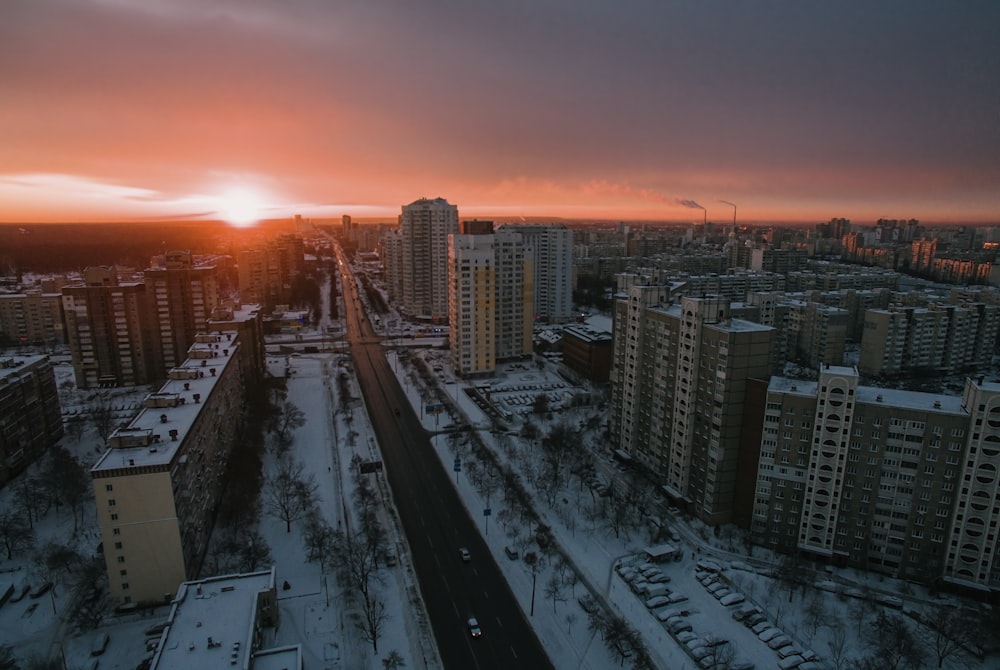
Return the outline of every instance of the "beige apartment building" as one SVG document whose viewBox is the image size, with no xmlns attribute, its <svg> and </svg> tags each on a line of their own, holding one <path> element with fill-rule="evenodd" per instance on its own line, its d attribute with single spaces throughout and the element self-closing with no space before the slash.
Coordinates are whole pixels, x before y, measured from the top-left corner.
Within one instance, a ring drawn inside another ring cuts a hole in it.
<svg viewBox="0 0 1000 670">
<path fill-rule="evenodd" d="M 450 235 L 448 268 L 449 290 L 449 339 L 453 370 L 461 376 L 493 375 L 498 361 L 519 358 L 530 354 L 532 350 L 532 264 L 520 234 L 508 229 L 493 232 L 492 221 L 464 221 L 461 227 L 463 233 Z"/>
<path fill-rule="evenodd" d="M 400 256 L 401 266 L 398 282 L 402 290 L 401 310 L 412 318 L 440 322 L 447 321 L 449 311 L 448 252 L 448 236 L 459 232 L 458 208 L 442 198 L 430 199 L 422 198 L 402 207 L 399 223 L 401 242 Z"/>
<path fill-rule="evenodd" d="M 22 293 L 4 294 L 0 292 L 0 347 L 24 344 L 35 346 L 52 346 L 65 344 L 66 338 L 63 323 L 61 294 L 54 292 L 29 291 Z"/>
<path fill-rule="evenodd" d="M 862 374 L 873 376 L 890 376 L 918 371 L 930 371 L 949 374 L 964 370 L 988 367 L 991 363 L 1000 330 L 1000 306 L 986 303 L 932 304 L 924 306 L 894 305 L 884 309 L 870 309 L 865 312 L 859 368 Z"/>
<path fill-rule="evenodd" d="M 169 371 L 167 380 L 158 391 L 147 396 L 144 409 L 125 427 L 113 432 L 108 449 L 91 470 L 98 519 L 112 598 L 117 603 L 168 603 L 182 582 L 198 575 L 212 528 L 213 512 L 222 494 L 222 483 L 244 418 L 246 379 L 239 334 L 228 332 L 198 335 L 190 347 L 185 362 Z"/>
<path fill-rule="evenodd" d="M 1000 388 L 1000 384 L 968 379 L 962 398 L 861 386 L 855 367 L 824 366 L 817 382 L 771 377 L 759 426 L 745 428 L 761 435 L 750 532 L 754 542 L 786 553 L 805 553 L 835 563 L 926 582 L 940 579 L 976 591 L 1000 589 L 1000 565 L 995 552 L 1000 514 L 1000 417 Z"/>
<path fill-rule="evenodd" d="M 692 514 L 712 524 L 732 521 L 741 460 L 747 458 L 740 440 L 747 380 L 768 377 L 775 330 L 771 327 L 730 317 L 730 300 L 718 296 L 682 297 L 680 304 L 669 304 L 669 286 L 634 286 L 615 302 L 614 351 L 612 361 L 611 435 L 618 439 L 614 446 L 660 478 L 668 495 Z"/>
</svg>

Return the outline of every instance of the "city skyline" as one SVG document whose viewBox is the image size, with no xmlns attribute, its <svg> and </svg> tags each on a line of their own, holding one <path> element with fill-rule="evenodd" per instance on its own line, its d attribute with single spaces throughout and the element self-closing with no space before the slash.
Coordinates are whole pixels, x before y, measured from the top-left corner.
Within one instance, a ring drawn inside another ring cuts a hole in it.
<svg viewBox="0 0 1000 670">
<path fill-rule="evenodd" d="M 978 224 L 1000 220 L 1000 128 L 994 118 L 1000 103 L 1000 47 L 991 36 L 1000 14 L 995 3 L 851 2 L 820 6 L 784 2 L 731 6 L 548 2 L 476 6 L 435 0 L 398 8 L 358 2 L 336 7 L 304 0 L 279 5 L 213 0 L 199 3 L 120 0 L 16 0 L 0 10 L 0 115 L 0 220 L 15 222 L 222 218 L 244 225 L 259 217 L 390 217 L 415 198 L 444 196 L 466 216 L 552 216 L 623 220 L 819 222 L 842 216 L 863 224 L 881 217 Z"/>
</svg>

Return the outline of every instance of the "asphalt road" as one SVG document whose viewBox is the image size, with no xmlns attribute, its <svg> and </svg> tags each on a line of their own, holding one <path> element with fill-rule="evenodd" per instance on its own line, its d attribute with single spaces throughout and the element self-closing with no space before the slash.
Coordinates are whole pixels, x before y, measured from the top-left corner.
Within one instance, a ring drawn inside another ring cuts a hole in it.
<svg viewBox="0 0 1000 670">
<path fill-rule="evenodd" d="M 355 370 L 383 458 L 386 476 L 393 493 L 444 667 L 457 670 L 522 667 L 536 669 L 553 667 L 522 612 L 473 521 L 466 512 L 450 479 L 454 473 L 445 470 L 391 369 L 380 344 L 362 310 L 356 286 L 346 261 L 341 266 L 348 337 Z M 483 635 L 472 639 L 466 622 L 471 615 L 478 619 Z M 471 561 L 463 562 L 459 552 L 460 546 L 470 549 Z"/>
</svg>

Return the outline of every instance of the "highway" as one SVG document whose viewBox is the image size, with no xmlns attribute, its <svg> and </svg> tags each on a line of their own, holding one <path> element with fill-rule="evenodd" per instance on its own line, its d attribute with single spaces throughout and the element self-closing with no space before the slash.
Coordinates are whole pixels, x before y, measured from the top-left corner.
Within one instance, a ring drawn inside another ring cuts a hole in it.
<svg viewBox="0 0 1000 670">
<path fill-rule="evenodd" d="M 516 601 L 472 519 L 467 514 L 450 479 L 452 475 L 442 465 L 385 356 L 382 346 L 364 313 L 350 267 L 340 248 L 336 246 L 344 292 L 345 320 L 354 368 L 381 451 L 387 480 L 392 491 L 444 667 L 457 670 L 524 667 L 541 669 L 553 667 Z M 472 638 L 466 620 L 473 615 L 478 619 L 483 635 Z M 460 546 L 470 549 L 472 561 L 464 562 L 459 552 Z"/>
</svg>

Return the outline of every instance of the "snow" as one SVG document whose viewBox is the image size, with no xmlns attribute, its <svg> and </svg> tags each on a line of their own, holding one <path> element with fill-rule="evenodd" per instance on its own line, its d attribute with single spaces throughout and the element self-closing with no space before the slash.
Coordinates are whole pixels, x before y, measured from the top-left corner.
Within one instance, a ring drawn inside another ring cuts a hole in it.
<svg viewBox="0 0 1000 670">
<path fill-rule="evenodd" d="M 462 438 L 441 432 L 433 438 L 434 450 L 449 469 L 458 449 L 466 466 L 453 480 L 471 517 L 478 519 L 483 537 L 557 669 L 601 670 L 627 666 L 631 663 L 606 647 L 599 633 L 590 630 L 579 598 L 588 593 L 635 628 L 655 667 L 688 670 L 700 667 L 658 617 L 675 610 L 692 627 L 693 640 L 722 639 L 731 642 L 735 660 L 751 661 L 758 668 L 776 668 L 780 656 L 731 614 L 744 605 L 723 606 L 698 579 L 714 573 L 726 589 L 762 609 L 769 623 L 801 649 L 829 660 L 838 623 L 846 635 L 844 647 L 850 657 L 862 654 L 860 634 L 871 618 L 857 618 L 859 596 L 880 593 L 900 598 L 908 609 L 939 603 L 921 590 L 870 574 L 801 568 L 818 587 L 803 587 L 791 593 L 771 576 L 781 560 L 756 547 L 748 556 L 738 534 L 726 528 L 716 536 L 712 529 L 677 514 L 660 501 L 649 514 L 680 537 L 670 542 L 680 550 L 679 560 L 657 564 L 672 592 L 687 597 L 683 602 L 647 609 L 645 596 L 635 594 L 616 566 L 641 566 L 649 560 L 645 550 L 662 542 L 649 525 L 617 534 L 581 513 L 590 493 L 574 489 L 561 492 L 551 506 L 527 485 L 535 510 L 553 531 L 558 557 L 548 561 L 537 576 L 532 615 L 532 573 L 523 559 L 527 529 L 506 514 L 502 491 L 485 498 L 470 479 L 468 465 L 474 454 Z M 394 538 L 399 565 L 380 569 L 378 590 L 391 616 L 374 652 L 355 626 L 358 608 L 335 578 L 307 560 L 301 521 L 286 532 L 284 522 L 264 514 L 259 530 L 270 546 L 279 584 L 287 581 L 290 588 L 278 590 L 281 625 L 265 642 L 265 647 L 301 646 L 306 668 L 382 669 L 382 661 L 392 650 L 401 654 L 408 668 L 440 668 L 429 623 L 423 615 L 417 583 L 384 477 L 376 477 L 385 506 L 383 520 Z M 467 422 L 499 461 L 523 468 L 534 444 L 516 434 L 526 419 L 539 425 L 543 434 L 554 421 L 581 427 L 596 415 L 598 426 L 581 440 L 581 448 L 592 449 L 601 482 L 625 476 L 598 434 L 607 413 L 598 390 L 572 388 L 550 363 L 539 369 L 534 362 L 508 366 L 493 379 L 466 384 L 450 374 L 447 352 L 435 349 L 436 339 L 400 340 L 411 353 L 400 359 L 394 349 L 386 353 L 424 427 L 431 432 Z M 350 420 L 339 408 L 337 374 L 349 370 L 349 357 L 334 352 L 267 356 L 271 373 L 288 378 L 288 400 L 305 412 L 306 424 L 296 430 L 290 453 L 314 476 L 321 509 L 335 528 L 351 514 L 351 457 L 378 460 L 378 447 L 353 380 Z M 102 630 L 111 636 L 107 650 L 100 658 L 100 668 L 132 669 L 146 653 L 144 629 L 167 616 L 167 606 L 123 615 L 108 615 L 97 631 L 75 632 L 59 617 L 73 607 L 64 577 L 48 595 L 0 606 L 0 635 L 22 660 L 62 653 L 70 670 L 89 667 L 91 640 Z M 54 539 L 71 542 L 89 557 L 99 542 L 93 507 L 88 509 L 84 528 L 74 533 L 70 512 L 52 510 L 36 524 L 37 548 Z M 30 552 L 0 561 L 0 591 L 9 583 L 38 585 L 43 579 Z M 508 430 L 494 435 L 491 422 L 465 389 L 490 384 L 494 401 L 504 409 Z M 77 439 L 68 435 L 63 442 L 88 468 L 103 452 L 90 426 Z M 550 420 L 530 414 L 534 394 L 559 393 Z M 73 373 L 67 365 L 56 366 L 67 406 L 86 407 L 86 395 L 63 387 Z M 554 576 L 577 574 L 557 600 L 546 596 L 545 587 Z M 426 388 L 412 362 L 419 356 L 440 371 Z M 115 400 L 126 414 L 139 403 L 149 389 L 135 389 Z M 16 496 L 13 485 L 0 491 L 2 509 L 12 509 Z M 451 414 L 424 411 L 432 402 L 455 408 Z M 591 404 L 572 408 L 571 397 L 587 392 Z M 518 559 L 508 558 L 504 548 L 521 546 Z M 267 455 L 264 470 L 273 469 L 277 458 Z M 961 666 L 946 660 L 948 670 Z"/>
</svg>

